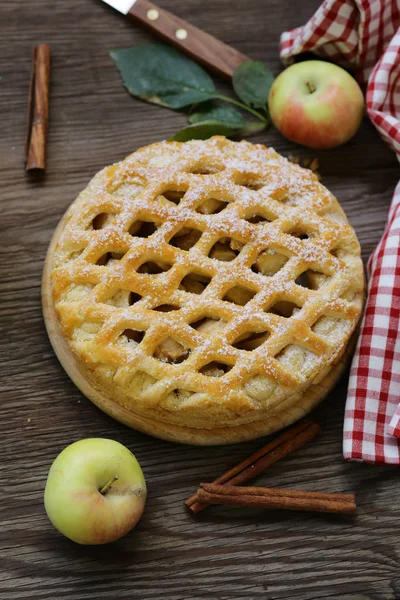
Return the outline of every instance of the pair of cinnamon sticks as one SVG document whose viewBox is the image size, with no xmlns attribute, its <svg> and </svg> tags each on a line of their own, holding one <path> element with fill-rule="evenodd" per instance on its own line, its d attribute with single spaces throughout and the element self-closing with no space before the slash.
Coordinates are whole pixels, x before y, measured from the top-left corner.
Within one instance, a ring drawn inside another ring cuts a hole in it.
<svg viewBox="0 0 400 600">
<path fill-rule="evenodd" d="M 218 478 L 212 483 L 201 483 L 200 487 L 194 495 L 184 503 L 194 513 L 198 513 L 209 505 L 213 504 L 260 508 L 311 511 L 342 514 L 352 514 L 356 509 L 355 496 L 351 494 L 343 494 L 272 488 L 242 486 L 279 460 L 290 454 L 315 437 L 321 431 L 318 424 L 308 421 L 303 421 L 270 442 L 262 448 Z"/>
</svg>

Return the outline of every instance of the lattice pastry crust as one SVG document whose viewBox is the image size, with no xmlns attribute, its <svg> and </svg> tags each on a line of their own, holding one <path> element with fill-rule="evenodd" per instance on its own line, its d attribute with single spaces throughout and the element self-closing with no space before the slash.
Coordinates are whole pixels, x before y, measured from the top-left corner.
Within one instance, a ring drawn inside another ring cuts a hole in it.
<svg viewBox="0 0 400 600">
<path fill-rule="evenodd" d="M 361 315 L 365 282 L 358 241 L 336 199 L 317 179 L 313 173 L 287 161 L 270 148 L 215 137 L 207 141 L 157 143 L 141 149 L 119 163 L 100 171 L 70 207 L 52 261 L 53 299 L 62 330 L 85 374 L 103 393 L 126 410 L 155 425 L 141 428 L 152 434 L 179 440 L 179 433 L 170 437 L 158 429 L 191 430 L 193 443 L 205 443 L 209 430 L 224 430 L 223 442 L 230 442 L 229 430 L 274 418 L 300 401 L 310 386 L 321 380 L 341 357 Z"/>
</svg>

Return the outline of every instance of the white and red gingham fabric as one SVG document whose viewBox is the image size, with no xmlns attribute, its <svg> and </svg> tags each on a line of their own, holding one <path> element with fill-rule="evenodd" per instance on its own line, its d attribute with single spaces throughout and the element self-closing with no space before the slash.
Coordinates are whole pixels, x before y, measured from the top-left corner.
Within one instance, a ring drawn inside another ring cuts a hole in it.
<svg viewBox="0 0 400 600">
<path fill-rule="evenodd" d="M 384 234 L 368 263 L 369 284 L 367 304 L 351 369 L 345 413 L 343 450 L 345 459 L 375 463 L 400 464 L 400 186 L 399 182 L 392 201 Z M 400 0 L 325 0 L 308 24 L 281 35 L 281 59 L 288 64 L 296 54 L 311 51 L 354 70 L 359 82 L 367 84 L 366 105 L 369 116 L 383 138 L 394 149 L 400 161 Z"/>
</svg>

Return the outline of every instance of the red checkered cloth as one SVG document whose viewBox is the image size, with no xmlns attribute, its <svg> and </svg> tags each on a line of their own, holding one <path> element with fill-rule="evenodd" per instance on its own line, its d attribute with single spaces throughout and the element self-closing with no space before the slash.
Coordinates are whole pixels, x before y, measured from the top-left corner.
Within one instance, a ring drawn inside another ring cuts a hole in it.
<svg viewBox="0 0 400 600">
<path fill-rule="evenodd" d="M 400 464 L 400 182 L 393 197 L 384 234 L 368 263 L 369 284 L 367 305 L 351 369 L 345 413 L 343 450 L 345 459 L 374 463 Z M 281 57 L 284 62 L 291 62 L 294 55 L 307 51 L 313 51 L 344 66 L 353 68 L 360 83 L 367 83 L 366 104 L 369 116 L 383 138 L 394 149 L 400 161 L 400 0 L 326 0 L 306 25 L 281 34 Z"/>
</svg>

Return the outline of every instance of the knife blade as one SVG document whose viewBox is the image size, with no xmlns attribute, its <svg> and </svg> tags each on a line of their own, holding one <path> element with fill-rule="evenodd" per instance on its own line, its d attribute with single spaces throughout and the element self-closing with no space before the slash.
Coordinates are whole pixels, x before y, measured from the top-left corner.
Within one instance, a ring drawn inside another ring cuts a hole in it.
<svg viewBox="0 0 400 600">
<path fill-rule="evenodd" d="M 224 78 L 231 78 L 234 71 L 242 63 L 250 58 L 209 34 L 203 31 L 165 10 L 160 8 L 148 0 L 101 0 L 104 2 L 149 29 L 164 40 L 177 47 L 195 60 Z"/>
</svg>

